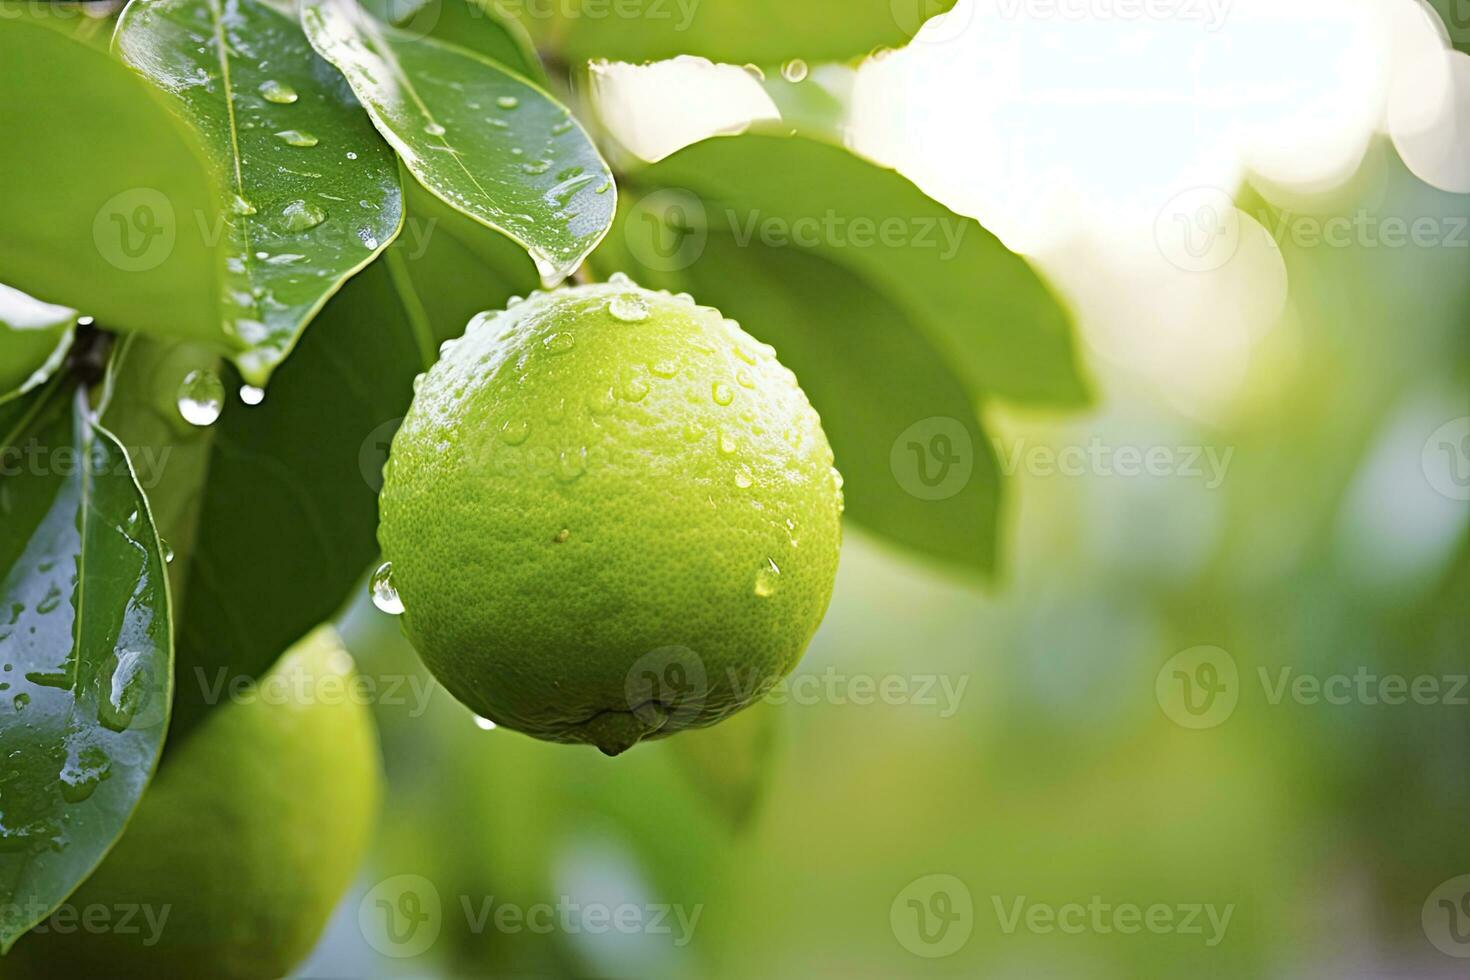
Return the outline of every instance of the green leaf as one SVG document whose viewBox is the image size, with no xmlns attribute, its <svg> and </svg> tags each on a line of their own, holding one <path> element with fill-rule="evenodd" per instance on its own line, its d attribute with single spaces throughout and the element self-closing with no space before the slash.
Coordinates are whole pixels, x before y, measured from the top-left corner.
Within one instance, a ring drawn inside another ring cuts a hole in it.
<svg viewBox="0 0 1470 980">
<path fill-rule="evenodd" d="M 562 0 L 556 4 L 520 4 L 522 19 L 539 41 L 558 50 L 568 62 L 602 58 L 640 63 L 689 53 L 722 62 L 775 65 L 796 57 L 812 61 L 844 61 L 864 56 L 881 47 L 897 47 L 909 42 L 926 19 L 953 6 L 954 0 L 617 0 Z"/>
<path fill-rule="evenodd" d="M 61 366 L 71 346 L 78 313 L 70 308 L 45 303 L 0 283 L 0 404 L 31 390 L 43 383 Z"/>
<path fill-rule="evenodd" d="M 229 256 L 230 285 L 222 295 L 223 318 L 249 346 L 234 358 L 243 376 L 260 386 L 295 345 L 307 323 L 344 281 L 372 260 L 399 231 L 403 209 L 396 161 L 337 71 L 315 54 L 293 19 L 257 0 L 134 0 L 120 20 L 113 45 L 122 58 L 175 100 L 180 111 L 201 135 L 214 164 L 216 177 L 232 203 L 228 211 L 212 216 Z"/>
<path fill-rule="evenodd" d="M 757 703 L 714 726 L 680 732 L 678 736 L 657 744 L 669 755 L 692 788 L 738 831 L 749 822 L 770 779 L 781 731 L 782 714 L 776 705 Z"/>
<path fill-rule="evenodd" d="M 1076 406 L 1089 397 L 1077 364 L 1071 316 L 1031 267 L 972 219 L 957 215 L 923 194 L 907 180 L 835 146 L 804 138 L 751 135 L 702 141 L 631 177 L 642 191 L 665 190 L 634 209 L 635 220 L 683 222 L 665 237 L 675 250 L 662 264 L 668 267 L 690 260 L 704 236 L 727 235 L 741 247 L 758 243 L 787 253 L 807 249 L 850 271 L 888 299 L 939 350 L 972 393 L 995 395 L 1019 402 Z"/>
<path fill-rule="evenodd" d="M 387 140 L 395 147 L 408 170 L 437 197 L 488 227 L 502 232 L 528 249 L 547 283 L 565 279 L 601 240 L 613 218 L 617 199 L 609 169 L 569 111 L 540 89 L 483 56 L 434 39 L 416 37 L 379 23 L 349 0 L 303 0 L 301 20 L 314 48 L 341 70 Z"/>
<path fill-rule="evenodd" d="M 55 0 L 42 4 L 20 0 L 0 0 L 0 16 L 9 21 L 23 19 L 104 51 L 108 48 L 119 7 L 109 3 L 97 3 L 86 0 Z"/>
<path fill-rule="evenodd" d="M 624 271 L 645 283 L 685 292 L 737 319 L 750 334 L 775 346 L 780 361 L 795 372 L 821 418 L 845 482 L 846 516 L 892 543 L 963 571 L 989 576 L 995 572 L 1001 487 L 1000 467 L 965 384 L 942 355 L 889 300 L 847 270 L 810 251 L 738 245 L 729 234 L 711 234 L 698 261 L 686 269 L 666 273 L 639 263 L 636 256 L 653 256 L 658 229 L 637 221 L 623 226 L 595 256 L 599 272 Z"/>
<path fill-rule="evenodd" d="M 493 0 L 359 0 L 362 6 L 380 19 L 405 33 L 420 36 L 428 35 L 480 54 L 544 86 L 547 78 L 529 35 L 520 23 L 497 8 Z"/>
<path fill-rule="evenodd" d="M 0 505 L 7 531 L 0 541 L 0 750 L 5 759 L 0 789 L 0 950 L 49 913 L 95 868 L 122 831 L 154 771 L 167 725 L 172 681 L 170 607 L 163 558 L 146 499 L 117 440 L 92 421 L 85 395 L 67 384 L 55 383 L 26 397 L 24 411 L 0 437 L 9 464 L 0 480 Z"/>
<path fill-rule="evenodd" d="M 238 349 L 238 342 L 224 332 L 218 310 L 224 279 L 223 255 L 201 220 L 221 212 L 220 200 L 195 137 L 136 74 L 104 53 L 27 19 L 9 19 L 19 4 L 6 4 L 0 44 L 0 143 L 0 214 L 0 280 L 45 301 L 79 308 L 109 327 L 196 339 L 222 351 Z"/>
</svg>

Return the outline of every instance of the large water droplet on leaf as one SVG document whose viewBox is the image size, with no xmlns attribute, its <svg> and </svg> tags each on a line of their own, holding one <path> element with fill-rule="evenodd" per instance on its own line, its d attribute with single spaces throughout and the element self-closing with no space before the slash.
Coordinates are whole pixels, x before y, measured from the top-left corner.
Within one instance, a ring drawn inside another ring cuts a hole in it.
<svg viewBox="0 0 1470 980">
<path fill-rule="evenodd" d="M 290 104 L 296 102 L 298 98 L 297 92 L 290 86 L 275 80 L 268 80 L 260 85 L 259 90 L 263 98 L 270 102 L 278 104 Z"/>
<path fill-rule="evenodd" d="M 319 141 L 317 137 L 305 131 L 290 129 L 275 133 L 276 137 L 291 146 L 304 148 L 316 146 Z"/>
<path fill-rule="evenodd" d="M 177 393 L 177 406 L 181 417 L 191 425 L 205 427 L 212 425 L 220 416 L 224 399 L 224 388 L 219 378 L 213 371 L 198 369 L 188 373 L 184 378 Z"/>
<path fill-rule="evenodd" d="M 302 232 L 320 225 L 326 218 L 326 214 L 322 209 L 303 200 L 295 200 L 286 205 L 282 212 L 283 223 L 287 231 L 296 232 Z"/>
</svg>

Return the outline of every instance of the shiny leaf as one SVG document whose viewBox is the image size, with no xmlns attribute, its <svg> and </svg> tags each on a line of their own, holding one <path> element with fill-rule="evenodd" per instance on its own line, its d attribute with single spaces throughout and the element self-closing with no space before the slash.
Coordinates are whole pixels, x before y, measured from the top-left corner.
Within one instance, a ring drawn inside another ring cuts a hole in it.
<svg viewBox="0 0 1470 980">
<path fill-rule="evenodd" d="M 953 0 L 617 0 L 562 0 L 556 3 L 515 5 L 533 35 L 572 62 L 600 58 L 637 62 L 691 54 L 722 62 L 776 65 L 795 57 L 813 61 L 844 61 L 864 56 L 881 47 L 899 47 L 911 40 L 925 20 L 953 6 Z"/>
<path fill-rule="evenodd" d="M 359 0 L 362 6 L 382 20 L 405 33 L 420 36 L 430 36 L 480 54 L 539 84 L 545 85 L 546 76 L 529 35 L 520 23 L 497 8 L 494 0 Z"/>
<path fill-rule="evenodd" d="M 417 36 L 383 25 L 349 0 L 303 0 L 301 20 L 314 48 L 341 70 L 383 134 L 396 149 L 408 170 L 431 192 L 461 212 L 517 241 L 530 252 L 546 282 L 559 281 L 571 273 L 602 238 L 611 222 L 617 202 L 611 175 L 589 138 L 565 108 L 539 88 L 484 56 L 431 38 Z"/>
<path fill-rule="evenodd" d="M 15 14 L 26 5 L 6 2 L 1 5 L 0 66 L 0 171 L 11 176 L 0 185 L 0 280 L 45 301 L 79 308 L 112 328 L 194 339 L 224 351 L 240 346 L 223 328 L 218 306 L 224 280 L 223 254 L 202 219 L 221 213 L 221 201 L 196 138 L 143 79 L 104 52 Z"/>
<path fill-rule="evenodd" d="M 163 557 L 147 503 L 119 442 L 93 421 L 84 395 L 59 381 L 26 397 L 24 412 L 0 436 L 7 458 L 26 461 L 0 475 L 0 503 L 6 534 L 0 537 L 0 755 L 5 759 L 0 788 L 0 945 L 4 948 L 63 901 L 101 860 L 123 829 L 154 770 L 167 726 L 172 682 L 170 609 Z"/>
<path fill-rule="evenodd" d="M 175 100 L 183 115 L 200 133 L 231 206 L 212 218 L 229 254 L 230 285 L 222 295 L 223 317 L 250 347 L 234 358 L 244 376 L 259 386 L 294 346 L 305 326 L 342 282 L 369 262 L 397 233 L 403 214 L 396 161 L 338 73 L 312 50 L 294 20 L 258 0 L 134 0 L 122 15 L 114 44 L 120 56 Z"/>
<path fill-rule="evenodd" d="M 1034 270 L 975 221 L 952 213 L 899 176 L 835 146 L 808 139 L 755 135 L 705 140 L 639 172 L 634 178 L 648 206 L 635 206 L 636 221 L 667 221 L 663 245 L 679 252 L 665 267 L 693 260 L 703 236 L 726 235 L 740 247 L 761 245 L 785 252 L 809 250 L 848 270 L 888 299 L 949 362 L 974 395 L 987 394 L 1027 403 L 1079 405 L 1089 398 L 1078 368 L 1070 315 Z M 665 194 L 650 199 L 645 193 L 661 189 Z"/>
<path fill-rule="evenodd" d="M 0 283 L 0 403 L 33 389 L 44 382 L 61 366 L 71 345 L 77 314 L 75 310 L 42 302 Z"/>
</svg>

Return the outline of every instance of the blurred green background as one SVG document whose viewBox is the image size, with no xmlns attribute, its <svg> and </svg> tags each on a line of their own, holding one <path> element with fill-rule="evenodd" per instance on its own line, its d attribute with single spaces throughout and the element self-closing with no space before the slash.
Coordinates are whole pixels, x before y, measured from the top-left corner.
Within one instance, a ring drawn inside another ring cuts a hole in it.
<svg viewBox="0 0 1470 980">
<path fill-rule="evenodd" d="M 726 726 L 640 747 L 617 760 L 482 727 L 437 687 L 420 706 L 408 690 L 377 705 L 389 790 L 374 852 L 300 976 L 754 976 L 1220 977 L 1463 976 L 1463 964 L 1435 947 L 1453 912 L 1431 893 L 1469 868 L 1470 685 L 1462 689 L 1470 622 L 1470 508 L 1456 495 L 1470 475 L 1469 445 L 1430 438 L 1470 416 L 1470 248 L 1460 245 L 1281 246 L 1291 283 L 1286 314 L 1253 351 L 1239 398 L 1207 428 L 1092 359 L 1099 403 L 1086 414 L 990 417 L 1003 460 L 1023 446 L 1005 521 L 1008 579 L 988 592 L 943 577 L 849 529 L 832 609 L 788 687 Z M 1379 145 L 1331 213 L 1438 217 L 1451 229 L 1470 217 L 1470 198 L 1433 191 Z M 1234 670 L 1235 710 L 1197 729 L 1178 723 L 1170 657 L 1200 646 L 1218 647 Z M 343 632 L 365 675 L 426 677 L 392 621 L 364 599 L 344 619 Z M 1286 676 L 1436 677 L 1435 703 L 1390 705 L 1356 693 L 1337 704 L 1275 691 Z M 1035 448 L 1165 446 L 1178 464 L 1168 475 L 1126 476 L 1100 466 L 1052 474 Z M 1136 929 L 1046 927 L 1045 910 L 1014 921 L 1017 902 L 1068 916 L 1066 904 L 1171 908 L 1172 926 Z M 1189 470 L 1187 451 L 1229 461 L 1219 480 Z M 412 942 L 390 934 L 396 916 L 417 916 Z M 1270 208 L 1247 191 L 1241 206 L 1255 216 Z"/>
</svg>

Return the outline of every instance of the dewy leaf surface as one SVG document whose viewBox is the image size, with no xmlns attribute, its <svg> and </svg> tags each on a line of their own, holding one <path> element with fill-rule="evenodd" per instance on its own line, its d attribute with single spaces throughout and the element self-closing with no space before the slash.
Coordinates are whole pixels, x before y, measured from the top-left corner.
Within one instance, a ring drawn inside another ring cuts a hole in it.
<svg viewBox="0 0 1470 980">
<path fill-rule="evenodd" d="M 5 534 L 0 536 L 0 755 L 6 762 L 0 773 L 0 950 L 49 913 L 95 868 L 120 834 L 154 772 L 167 726 L 172 688 L 172 639 L 165 562 L 146 501 L 121 444 L 93 421 L 84 394 L 59 380 L 6 408 L 0 442 L 7 463 L 0 487 Z"/>
<path fill-rule="evenodd" d="M 605 234 L 614 217 L 616 198 L 612 175 L 587 134 L 560 103 L 528 81 L 483 56 L 440 41 L 399 31 L 374 19 L 350 0 L 303 0 L 300 20 L 317 52 L 340 69 L 386 139 L 394 146 L 408 170 L 431 192 L 456 209 L 515 240 L 531 254 L 546 284 L 558 283 L 576 269 Z"/>
<path fill-rule="evenodd" d="M 370 262 L 397 235 L 403 212 L 396 161 L 338 72 L 312 50 L 294 20 L 259 0 L 135 0 L 125 10 L 115 37 L 115 49 L 130 64 L 171 97 L 201 135 L 230 205 L 209 220 L 227 250 L 230 287 L 221 297 L 224 319 L 249 348 L 234 358 L 245 378 L 260 386 L 294 346 L 309 320 L 346 279 Z"/>
</svg>

